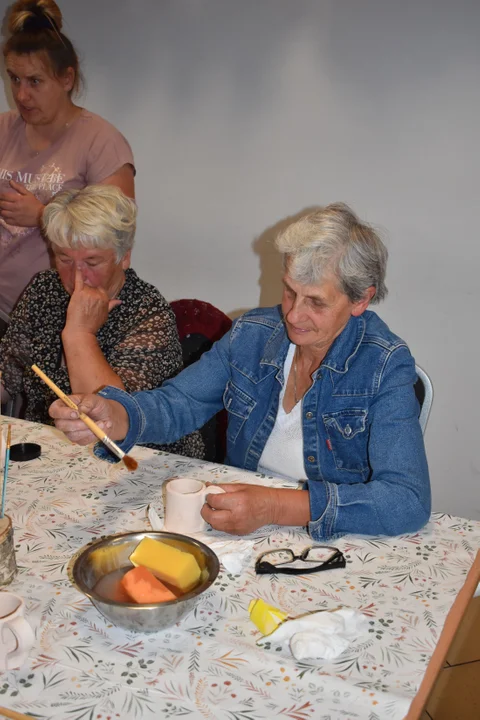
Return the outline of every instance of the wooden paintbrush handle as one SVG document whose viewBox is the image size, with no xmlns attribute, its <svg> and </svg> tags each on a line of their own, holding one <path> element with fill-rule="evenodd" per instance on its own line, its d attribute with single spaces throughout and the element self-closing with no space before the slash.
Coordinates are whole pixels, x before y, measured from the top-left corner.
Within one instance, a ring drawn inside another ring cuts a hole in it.
<svg viewBox="0 0 480 720">
<path fill-rule="evenodd" d="M 105 436 L 105 432 L 89 417 L 84 413 L 79 411 L 78 406 L 45 374 L 37 365 L 33 364 L 32 369 L 50 388 L 65 404 L 73 410 L 77 411 L 81 420 L 85 423 L 98 439 L 103 440 Z"/>
<path fill-rule="evenodd" d="M 64 403 L 72 409 L 78 412 L 78 406 L 46 375 L 37 365 L 33 364 L 31 367 L 34 372 L 43 380 L 58 397 L 64 401 Z"/>
<path fill-rule="evenodd" d="M 77 412 L 80 418 L 100 441 L 107 445 L 112 452 L 117 455 L 120 459 L 124 458 L 125 454 L 106 434 L 89 416 L 79 410 L 77 405 L 46 375 L 37 365 L 33 364 L 31 368 L 66 405 Z"/>
<path fill-rule="evenodd" d="M 79 412 L 79 417 L 89 428 L 96 436 L 98 439 L 103 441 L 106 436 L 105 432 L 88 416 L 84 412 Z"/>
<path fill-rule="evenodd" d="M 125 454 L 118 446 L 114 441 L 110 439 L 102 429 L 88 416 L 84 413 L 80 411 L 79 416 L 82 420 L 97 437 L 101 441 L 120 459 L 124 458 Z"/>
</svg>

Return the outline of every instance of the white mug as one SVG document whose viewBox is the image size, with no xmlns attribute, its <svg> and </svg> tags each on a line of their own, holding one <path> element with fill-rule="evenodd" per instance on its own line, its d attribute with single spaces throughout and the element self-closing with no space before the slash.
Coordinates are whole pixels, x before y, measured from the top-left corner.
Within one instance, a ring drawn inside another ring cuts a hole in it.
<svg viewBox="0 0 480 720">
<path fill-rule="evenodd" d="M 9 592 L 0 592 L 0 671 L 7 670 L 21 667 L 25 662 L 34 643 L 35 639 L 34 633 L 24 616 L 24 602 L 22 598 Z"/>
<path fill-rule="evenodd" d="M 169 481 L 166 485 L 164 528 L 166 531 L 187 534 L 198 533 L 206 530 L 207 524 L 200 514 L 207 495 L 225 493 L 223 489 L 215 485 L 206 486 L 203 482 L 190 478 L 177 478 Z"/>
</svg>

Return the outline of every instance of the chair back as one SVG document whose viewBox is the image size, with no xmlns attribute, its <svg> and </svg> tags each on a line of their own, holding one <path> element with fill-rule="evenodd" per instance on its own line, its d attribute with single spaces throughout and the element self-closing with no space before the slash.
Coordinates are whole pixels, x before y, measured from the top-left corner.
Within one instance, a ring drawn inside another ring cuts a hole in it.
<svg viewBox="0 0 480 720">
<path fill-rule="evenodd" d="M 197 361 L 202 354 L 206 351 L 230 329 L 232 322 L 230 318 L 210 303 L 194 299 L 182 299 L 171 303 L 176 319 L 182 351 L 184 366 L 186 367 Z M 223 462 L 226 452 L 227 413 L 223 409 L 200 429 L 205 446 L 205 459 L 214 462 Z"/>
<path fill-rule="evenodd" d="M 230 329 L 232 323 L 231 319 L 218 309 L 209 303 L 194 299 L 182 299 L 184 300 L 173 301 L 171 305 L 176 317 L 177 326 L 184 356 L 184 365 L 188 366 L 194 362 Z"/>
<path fill-rule="evenodd" d="M 433 401 L 433 385 L 428 375 L 420 366 L 416 365 L 417 380 L 414 386 L 416 396 L 419 402 L 420 406 L 419 423 L 424 434 L 431 409 Z"/>
</svg>

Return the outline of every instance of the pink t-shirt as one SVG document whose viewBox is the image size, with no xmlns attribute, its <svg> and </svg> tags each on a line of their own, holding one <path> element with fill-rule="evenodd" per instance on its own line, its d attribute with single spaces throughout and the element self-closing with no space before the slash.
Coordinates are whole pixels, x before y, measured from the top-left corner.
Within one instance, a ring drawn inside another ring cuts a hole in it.
<svg viewBox="0 0 480 720">
<path fill-rule="evenodd" d="M 9 184 L 11 179 L 21 183 L 45 205 L 53 196 L 65 189 L 78 188 L 101 182 L 126 164 L 134 165 L 133 154 L 128 142 L 116 128 L 98 115 L 83 110 L 79 116 L 51 146 L 38 153 L 33 151 L 26 140 L 25 123 L 16 111 L 0 114 L 0 192 L 13 191 Z M 10 226 L 0 217 L 0 309 L 9 314 L 23 290 L 36 273 L 49 267 L 50 263 L 47 245 L 38 227 Z"/>
</svg>

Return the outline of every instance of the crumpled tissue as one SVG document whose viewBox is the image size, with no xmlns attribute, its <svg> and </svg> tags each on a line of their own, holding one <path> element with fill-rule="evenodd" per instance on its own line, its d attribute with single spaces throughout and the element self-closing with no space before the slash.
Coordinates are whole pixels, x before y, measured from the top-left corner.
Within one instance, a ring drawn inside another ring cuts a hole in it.
<svg viewBox="0 0 480 720">
<path fill-rule="evenodd" d="M 195 533 L 190 536 L 210 547 L 215 552 L 225 569 L 230 574 L 235 575 L 240 574 L 251 561 L 253 552 L 254 540 L 242 540 L 236 539 L 228 540 L 214 539 L 207 533 Z M 164 523 L 150 504 L 147 509 L 147 516 L 153 530 L 160 531 L 164 530 Z"/>
<path fill-rule="evenodd" d="M 283 622 L 276 630 L 258 641 L 256 645 L 262 645 L 266 642 L 281 644 L 288 640 L 292 654 L 296 660 L 313 659 L 321 658 L 327 660 L 331 660 L 337 657 L 348 648 L 351 643 L 359 639 L 368 629 L 368 620 L 362 613 L 351 608 L 343 608 L 332 612 L 320 611 L 309 614 Z"/>
</svg>

